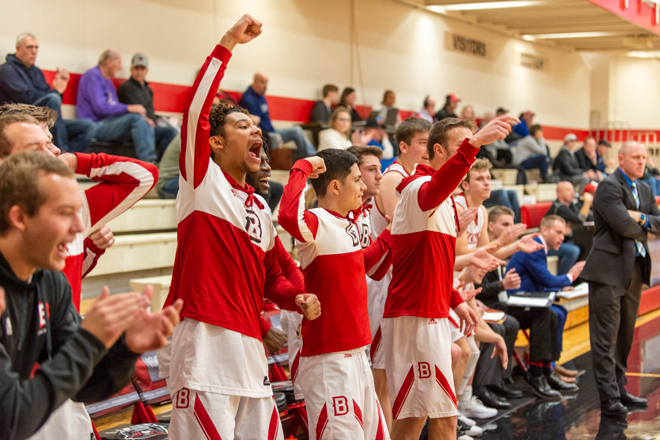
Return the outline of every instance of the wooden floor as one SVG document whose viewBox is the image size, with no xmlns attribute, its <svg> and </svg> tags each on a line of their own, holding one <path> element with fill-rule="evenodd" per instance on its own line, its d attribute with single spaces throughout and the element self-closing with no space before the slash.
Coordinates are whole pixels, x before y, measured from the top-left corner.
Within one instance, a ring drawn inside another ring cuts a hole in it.
<svg viewBox="0 0 660 440">
<path fill-rule="evenodd" d="M 564 350 L 559 361 L 560 364 L 568 362 L 586 353 L 590 350 L 588 321 L 569 329 L 564 332 Z M 122 411 L 109 415 L 93 419 L 98 431 L 100 431 L 112 428 L 116 426 L 130 423 L 132 412 L 132 406 Z M 660 316 L 660 309 L 638 318 L 636 326 L 642 325 Z M 153 411 L 157 415 L 171 411 L 172 404 L 168 403 L 160 406 L 152 407 Z M 660 440 L 659 436 L 656 440 Z"/>
</svg>

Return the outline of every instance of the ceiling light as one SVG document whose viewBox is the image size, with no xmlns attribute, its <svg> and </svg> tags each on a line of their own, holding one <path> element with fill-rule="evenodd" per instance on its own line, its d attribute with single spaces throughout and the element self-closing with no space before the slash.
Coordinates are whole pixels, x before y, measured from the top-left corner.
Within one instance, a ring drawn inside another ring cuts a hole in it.
<svg viewBox="0 0 660 440">
<path fill-rule="evenodd" d="M 660 51 L 629 51 L 627 54 L 628 57 L 638 58 L 651 59 L 660 59 Z"/>
<path fill-rule="evenodd" d="M 426 6 L 429 10 L 440 13 L 444 13 L 454 11 L 468 11 L 481 10 L 500 9 L 524 7 L 536 6 L 550 2 L 546 1 L 496 1 L 494 2 L 471 3 L 444 5 L 438 5 Z"/>
<path fill-rule="evenodd" d="M 588 38 L 605 37 L 612 36 L 623 35 L 622 33 L 614 32 L 575 32 L 573 33 L 553 33 L 545 34 L 523 35 L 522 38 L 525 39 L 531 38 L 536 40 L 543 39 L 565 39 L 584 38 Z"/>
<path fill-rule="evenodd" d="M 534 36 L 530 35 L 522 35 L 521 38 L 527 41 L 534 41 L 537 39 Z"/>
</svg>

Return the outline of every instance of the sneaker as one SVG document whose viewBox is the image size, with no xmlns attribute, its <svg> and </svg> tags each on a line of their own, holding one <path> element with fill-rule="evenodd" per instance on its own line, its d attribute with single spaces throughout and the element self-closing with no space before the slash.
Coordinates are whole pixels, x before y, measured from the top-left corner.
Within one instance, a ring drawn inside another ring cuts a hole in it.
<svg viewBox="0 0 660 440">
<path fill-rule="evenodd" d="M 482 419 L 488 419 L 496 416 L 499 412 L 495 409 L 486 407 L 475 395 L 468 401 L 459 401 L 459 411 L 464 415 L 471 418 Z"/>
<path fill-rule="evenodd" d="M 457 440 L 472 440 L 474 439 L 470 436 L 462 432 L 460 428 L 460 424 L 458 424 L 457 427 L 457 435 L 456 433 Z"/>
<path fill-rule="evenodd" d="M 460 413 L 458 415 L 458 420 L 469 426 L 474 426 L 476 425 L 476 421 L 473 420 Z"/>
<path fill-rule="evenodd" d="M 457 426 L 459 434 L 465 434 L 471 437 L 483 435 L 483 431 L 480 427 L 476 426 L 470 426 L 466 424 L 459 418 L 457 421 Z"/>
</svg>

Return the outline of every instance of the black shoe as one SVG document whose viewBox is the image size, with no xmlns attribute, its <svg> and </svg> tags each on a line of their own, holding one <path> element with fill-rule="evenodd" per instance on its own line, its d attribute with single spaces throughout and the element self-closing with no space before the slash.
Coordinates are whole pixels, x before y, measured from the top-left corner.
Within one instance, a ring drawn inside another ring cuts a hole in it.
<svg viewBox="0 0 660 440">
<path fill-rule="evenodd" d="M 619 399 L 612 399 L 607 402 L 601 405 L 601 411 L 603 415 L 610 417 L 614 417 L 627 416 L 628 412 L 629 412 L 627 407 L 623 405 Z"/>
<path fill-rule="evenodd" d="M 492 392 L 499 396 L 509 399 L 515 399 L 523 397 L 523 393 L 519 390 L 515 390 L 508 387 L 503 383 L 499 385 L 492 385 L 488 387 Z"/>
<path fill-rule="evenodd" d="M 621 403 L 626 406 L 647 406 L 648 404 L 647 399 L 639 397 L 634 396 L 625 389 L 621 396 Z"/>
<path fill-rule="evenodd" d="M 510 377 L 511 378 L 508 378 L 502 379 L 502 384 L 506 386 L 507 385 L 513 385 L 515 383 L 514 379 Z"/>
<path fill-rule="evenodd" d="M 479 398 L 483 402 L 484 406 L 497 409 L 511 409 L 511 404 L 505 400 L 499 397 L 493 393 L 485 387 L 480 387 L 473 390 L 473 394 Z"/>
<path fill-rule="evenodd" d="M 561 397 L 561 393 L 551 388 L 546 379 L 545 376 L 535 377 L 528 372 L 523 378 L 526 383 L 530 386 L 535 395 L 544 399 L 551 400 L 560 400 L 562 396 Z"/>
<path fill-rule="evenodd" d="M 580 389 L 575 383 L 567 383 L 558 378 L 555 374 L 551 374 L 546 377 L 548 383 L 552 388 L 561 392 L 571 393 L 576 392 Z"/>
</svg>

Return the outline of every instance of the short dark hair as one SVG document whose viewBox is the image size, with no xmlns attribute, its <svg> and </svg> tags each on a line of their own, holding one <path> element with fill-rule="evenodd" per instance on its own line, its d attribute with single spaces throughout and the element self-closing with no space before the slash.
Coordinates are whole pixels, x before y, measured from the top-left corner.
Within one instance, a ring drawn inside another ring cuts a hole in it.
<svg viewBox="0 0 660 440">
<path fill-rule="evenodd" d="M 515 218 L 513 210 L 508 207 L 500 205 L 499 205 L 497 206 L 496 206 L 489 212 L 488 219 L 489 222 L 495 222 L 503 215 L 509 215 Z"/>
<path fill-rule="evenodd" d="M 354 155 L 358 160 L 358 165 L 361 165 L 363 162 L 363 157 L 370 155 L 374 156 L 380 160 L 382 157 L 383 150 L 378 147 L 374 146 L 354 146 L 349 147 L 346 151 Z"/>
<path fill-rule="evenodd" d="M 226 122 L 226 118 L 229 114 L 236 113 L 241 113 L 249 116 L 249 112 L 244 108 L 236 106 L 232 106 L 226 103 L 221 103 L 213 106 L 209 115 L 209 122 L 211 127 L 210 136 L 225 136 L 224 129 Z"/>
<path fill-rule="evenodd" d="M 350 174 L 352 166 L 358 163 L 358 159 L 348 151 L 336 149 L 325 149 L 316 154 L 324 160 L 327 172 L 321 173 L 317 179 L 311 179 L 312 186 L 319 198 L 325 196 L 327 192 L 327 188 L 331 181 L 337 180 L 343 183 L 346 177 Z"/>
<path fill-rule="evenodd" d="M 446 118 L 434 123 L 430 131 L 427 146 L 427 148 L 429 155 L 429 160 L 433 159 L 435 154 L 434 149 L 434 145 L 439 144 L 446 150 L 447 149 L 448 133 L 453 129 L 462 127 L 467 128 L 474 132 L 475 128 L 475 124 L 469 120 L 464 120 L 456 118 Z"/>
<path fill-rule="evenodd" d="M 534 124 L 530 129 L 530 133 L 533 137 L 539 130 L 542 130 L 542 126 L 539 124 Z"/>
<path fill-rule="evenodd" d="M 13 206 L 18 205 L 31 217 L 37 214 L 40 208 L 47 200 L 47 194 L 40 182 L 40 177 L 50 174 L 55 174 L 65 177 L 75 179 L 75 173 L 60 160 L 52 156 L 36 151 L 25 151 L 12 155 L 0 162 L 0 205 L 0 234 L 4 234 L 9 228 L 9 212 Z"/>
<path fill-rule="evenodd" d="M 424 119 L 416 117 L 409 117 L 402 122 L 397 128 L 395 132 L 395 138 L 397 145 L 403 142 L 408 145 L 409 145 L 415 135 L 419 133 L 428 132 L 431 130 L 432 124 L 428 121 Z"/>
<path fill-rule="evenodd" d="M 6 129 L 11 125 L 18 123 L 28 123 L 38 125 L 38 121 L 33 117 L 24 113 L 14 113 L 0 116 L 0 158 L 7 158 L 11 153 L 13 146 L 6 134 Z"/>
<path fill-rule="evenodd" d="M 544 227 L 549 228 L 556 221 L 561 223 L 566 224 L 566 220 L 562 217 L 557 215 L 551 214 L 552 215 L 547 215 L 543 217 L 540 223 L 540 227 Z"/>
<path fill-rule="evenodd" d="M 3 116 L 13 114 L 26 114 L 32 116 L 40 123 L 47 123 L 48 128 L 52 128 L 57 120 L 58 112 L 45 106 L 38 106 L 27 104 L 22 104 L 8 103 L 0 106 L 0 116 Z"/>
<path fill-rule="evenodd" d="M 330 93 L 339 91 L 339 89 L 336 85 L 332 84 L 327 84 L 323 86 L 322 93 L 324 98 Z"/>
</svg>

